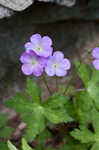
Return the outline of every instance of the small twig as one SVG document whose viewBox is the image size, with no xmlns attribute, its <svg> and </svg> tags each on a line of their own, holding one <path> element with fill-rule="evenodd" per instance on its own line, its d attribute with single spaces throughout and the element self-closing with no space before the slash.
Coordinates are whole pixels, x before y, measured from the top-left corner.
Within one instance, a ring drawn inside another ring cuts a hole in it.
<svg viewBox="0 0 99 150">
<path fill-rule="evenodd" d="M 85 90 L 85 88 L 81 88 L 83 89 L 76 89 L 75 92 L 79 92 Z"/>
</svg>

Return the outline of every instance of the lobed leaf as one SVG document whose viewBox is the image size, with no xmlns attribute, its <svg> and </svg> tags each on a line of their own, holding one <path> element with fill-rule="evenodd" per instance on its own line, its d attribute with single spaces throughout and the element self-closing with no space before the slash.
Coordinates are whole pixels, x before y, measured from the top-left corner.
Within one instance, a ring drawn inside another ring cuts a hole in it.
<svg viewBox="0 0 99 150">
<path fill-rule="evenodd" d="M 8 142 L 8 146 L 9 150 L 18 150 L 9 140 Z"/>
<path fill-rule="evenodd" d="M 23 137 L 22 142 L 22 150 L 33 150 L 27 143 L 25 139 Z"/>
<path fill-rule="evenodd" d="M 27 80 L 27 82 L 26 91 L 31 98 L 32 98 L 32 102 L 39 103 L 41 103 L 41 88 L 34 83 L 29 77 Z"/>
<path fill-rule="evenodd" d="M 94 135 L 90 130 L 89 131 L 86 127 L 82 126 L 81 126 L 79 131 L 79 129 L 75 129 L 75 130 L 71 132 L 71 134 L 75 139 L 80 140 L 81 143 L 85 143 L 94 142 Z"/>
<path fill-rule="evenodd" d="M 86 88 L 88 85 L 89 80 L 90 82 L 90 68 L 87 64 L 81 63 L 77 61 L 76 60 L 75 65 L 77 69 L 77 73 L 80 78 L 83 82 Z"/>
</svg>

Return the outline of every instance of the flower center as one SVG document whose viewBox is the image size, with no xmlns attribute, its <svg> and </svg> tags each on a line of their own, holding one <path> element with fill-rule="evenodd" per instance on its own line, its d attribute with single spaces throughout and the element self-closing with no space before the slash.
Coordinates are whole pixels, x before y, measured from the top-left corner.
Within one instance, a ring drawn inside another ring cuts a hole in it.
<svg viewBox="0 0 99 150">
<path fill-rule="evenodd" d="M 36 48 L 36 50 L 40 52 L 41 50 L 42 52 L 42 49 L 39 44 Z"/>
<path fill-rule="evenodd" d="M 53 67 L 55 70 L 59 68 L 59 64 L 55 63 L 54 65 L 53 63 Z"/>
<path fill-rule="evenodd" d="M 33 60 L 32 59 L 30 63 L 33 65 L 34 65 L 38 62 L 34 59 Z"/>
</svg>

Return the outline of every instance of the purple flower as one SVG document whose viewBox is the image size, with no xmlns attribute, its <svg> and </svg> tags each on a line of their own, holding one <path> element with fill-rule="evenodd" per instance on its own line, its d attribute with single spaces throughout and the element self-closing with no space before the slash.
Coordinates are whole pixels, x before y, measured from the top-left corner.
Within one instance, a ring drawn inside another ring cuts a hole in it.
<svg viewBox="0 0 99 150">
<path fill-rule="evenodd" d="M 99 70 L 99 48 L 97 47 L 95 48 L 94 48 L 92 52 L 92 56 L 93 56 L 95 60 L 94 59 L 93 64 L 96 70 Z"/>
<path fill-rule="evenodd" d="M 30 37 L 30 42 L 27 42 L 25 45 L 26 52 L 30 52 L 28 51 L 32 50 L 39 56 L 48 57 L 52 55 L 53 48 L 52 47 L 52 42 L 51 38 L 47 36 L 41 37 L 41 35 L 39 34 L 35 34 Z"/>
<path fill-rule="evenodd" d="M 71 66 L 70 62 L 66 57 L 64 60 L 64 54 L 62 52 L 58 51 L 57 51 L 55 52 L 54 52 L 53 56 L 50 56 L 47 61 L 47 63 L 45 67 L 45 72 L 46 72 L 48 76 L 54 76 L 55 75 L 61 77 L 61 76 L 65 76 L 67 74 L 67 70 L 69 70 Z"/>
<path fill-rule="evenodd" d="M 23 64 L 22 67 L 22 71 L 25 75 L 29 75 L 33 74 L 33 75 L 38 77 L 39 76 L 43 73 L 43 68 L 45 67 L 46 63 L 46 59 L 42 57 L 37 56 L 33 51 L 29 51 L 28 53 L 26 52 L 21 55 L 20 60 Z"/>
</svg>

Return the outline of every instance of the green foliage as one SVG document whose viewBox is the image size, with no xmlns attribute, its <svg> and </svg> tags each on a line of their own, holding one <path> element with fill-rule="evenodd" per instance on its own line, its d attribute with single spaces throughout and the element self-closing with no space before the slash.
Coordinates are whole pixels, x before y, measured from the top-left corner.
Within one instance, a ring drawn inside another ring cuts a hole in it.
<svg viewBox="0 0 99 150">
<path fill-rule="evenodd" d="M 22 142 L 22 150 L 33 150 L 27 143 L 25 139 L 23 137 Z"/>
<path fill-rule="evenodd" d="M 11 135 L 13 131 L 13 128 L 7 126 L 8 122 L 8 115 L 6 112 L 5 114 L 1 114 L 0 117 L 0 138 L 5 138 L 3 139 L 8 138 L 11 136 Z M 2 140 L 1 142 L 0 140 L 0 150 L 8 150 L 7 145 L 6 147 L 6 142 Z"/>
<path fill-rule="evenodd" d="M 70 136 L 66 136 L 65 139 L 66 137 L 66 144 L 62 144 L 59 149 L 60 150 L 87 150 L 88 146 L 89 145 L 79 143 L 79 142 L 75 140 Z"/>
<path fill-rule="evenodd" d="M 0 150 L 9 150 L 5 141 L 0 141 Z"/>
<path fill-rule="evenodd" d="M 33 150 L 27 143 L 25 139 L 23 137 L 22 142 L 22 150 Z M 9 150 L 18 150 L 9 140 L 8 142 L 8 146 Z"/>
<path fill-rule="evenodd" d="M 38 138 L 39 144 L 44 144 L 46 140 L 47 140 L 52 137 L 51 133 L 46 129 L 44 131 L 39 134 Z"/>
<path fill-rule="evenodd" d="M 66 97 L 57 93 L 53 95 L 43 104 L 41 102 L 41 89 L 35 85 L 36 84 L 32 82 L 32 80 L 28 79 L 27 84 L 28 85 L 26 89 L 26 91 L 29 91 L 26 93 L 31 95 L 28 95 L 32 97 L 32 101 L 28 99 L 21 93 L 18 94 L 14 97 L 6 102 L 6 106 L 8 106 L 12 108 L 18 113 L 19 113 L 24 122 L 27 123 L 25 135 L 24 136 L 27 140 L 28 141 L 32 141 L 36 136 L 37 135 L 42 132 L 45 128 L 45 119 L 49 120 L 50 122 L 55 123 L 68 122 L 73 120 L 68 114 L 64 106 L 66 102 Z M 32 94 L 32 91 L 34 93 L 36 94 Z M 33 83 L 33 85 L 31 84 Z"/>
<path fill-rule="evenodd" d="M 92 148 L 90 149 L 93 150 L 98 150 L 99 148 L 99 112 L 95 109 L 93 109 L 91 114 L 92 120 L 92 125 L 94 129 L 94 132 L 93 132 L 86 127 L 84 126 L 80 126 L 80 129 L 75 129 L 75 130 L 71 132 L 71 134 L 75 139 L 80 140 L 81 143 L 91 143 L 91 146 L 93 144 Z"/>
<path fill-rule="evenodd" d="M 33 82 L 32 81 L 29 77 L 27 80 L 27 84 L 26 91 L 30 97 L 31 97 L 33 102 L 36 101 L 34 102 L 40 103 L 42 98 L 41 97 L 42 92 L 41 94 L 41 88 L 38 86 Z"/>
<path fill-rule="evenodd" d="M 77 121 L 78 119 L 80 124 L 88 125 L 91 121 L 90 114 L 93 107 L 93 100 L 90 96 L 86 90 L 85 90 L 78 92 L 76 95 L 76 113 Z"/>
<path fill-rule="evenodd" d="M 20 93 L 17 94 L 17 95 L 6 102 L 5 105 L 10 107 L 16 111 L 21 117 L 23 121 L 27 124 L 24 135 L 25 139 L 23 139 L 22 140 L 22 150 L 32 150 L 25 140 L 26 139 L 28 141 L 32 141 L 36 137 L 37 145 L 34 150 L 55 150 L 53 146 L 51 147 L 46 144 L 48 140 L 50 140 L 54 135 L 50 133 L 50 129 L 55 128 L 55 124 L 59 124 L 59 127 L 58 132 L 59 136 L 63 136 L 62 141 L 64 138 L 64 134 L 67 134 L 65 143 L 60 145 L 58 150 L 90 150 L 98 150 L 99 148 L 99 92 L 99 72 L 94 69 L 91 70 L 89 66 L 85 64 L 77 62 L 76 61 L 75 65 L 77 69 L 77 73 L 84 85 L 83 89 L 78 90 L 74 89 L 74 86 L 68 85 L 66 90 L 65 86 L 60 85 L 59 92 L 53 94 L 45 101 L 42 100 L 42 95 L 41 88 L 39 87 L 28 78 L 27 83 L 26 89 L 24 94 Z M 0 133 L 2 137 L 7 137 L 8 133 L 10 136 L 10 133 L 7 126 L 3 131 L 3 127 L 4 127 L 6 122 L 6 118 L 2 120 L 0 117 L 1 122 L 0 129 L 2 128 L 1 133 Z M 13 144 L 9 141 L 8 144 L 9 150 L 17 150 Z"/>
<path fill-rule="evenodd" d="M 93 71 L 91 79 L 88 84 L 88 89 L 87 87 L 88 92 L 93 99 L 98 110 L 99 110 L 99 71 L 98 71 L 93 68 Z"/>
<path fill-rule="evenodd" d="M 65 108 L 65 105 L 67 101 L 67 98 L 62 95 L 61 95 L 58 93 L 57 93 L 53 95 L 49 98 L 50 99 L 46 101 L 44 105 L 45 115 L 47 119 L 53 123 L 57 123 L 55 124 L 59 123 L 64 122 L 70 122 L 74 120 L 68 115 L 68 114 Z"/>
<path fill-rule="evenodd" d="M 8 142 L 8 146 L 9 150 L 18 150 L 9 140 Z"/>
<path fill-rule="evenodd" d="M 8 119 L 8 114 L 7 113 L 5 114 L 1 114 L 0 117 L 0 138 L 8 138 L 11 134 L 13 132 L 13 128 L 9 127 L 7 127 Z"/>
<path fill-rule="evenodd" d="M 46 150 L 55 150 L 55 149 L 51 147 L 47 147 L 47 148 L 44 149 Z"/>
<path fill-rule="evenodd" d="M 73 85 L 69 85 L 68 87 L 65 85 L 61 85 L 60 84 L 59 89 L 58 91 L 63 94 L 67 96 L 71 96 L 75 94 L 74 93 L 75 89 Z"/>
<path fill-rule="evenodd" d="M 26 139 L 30 141 L 33 140 L 38 133 L 44 130 L 45 126 L 43 114 L 43 110 L 44 111 L 42 106 L 34 101 L 34 102 L 28 100 L 24 95 L 20 93 L 21 94 L 17 94 L 17 96 L 13 97 L 13 98 L 6 102 L 6 105 L 12 108 L 18 113 L 20 114 L 23 120 L 23 121 L 27 123 L 26 132 L 24 136 Z"/>
<path fill-rule="evenodd" d="M 77 69 L 77 73 L 80 78 L 83 82 L 86 88 L 88 85 L 89 80 L 90 82 L 90 67 L 87 65 L 83 63 L 77 62 L 75 62 L 75 65 Z"/>
</svg>

